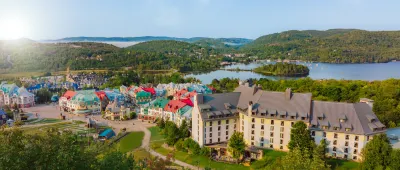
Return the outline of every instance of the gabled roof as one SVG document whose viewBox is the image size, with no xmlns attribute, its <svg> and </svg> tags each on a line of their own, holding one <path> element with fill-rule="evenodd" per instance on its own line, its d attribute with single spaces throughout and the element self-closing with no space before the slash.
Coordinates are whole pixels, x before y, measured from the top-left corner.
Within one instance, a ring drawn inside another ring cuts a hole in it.
<svg viewBox="0 0 400 170">
<path fill-rule="evenodd" d="M 183 99 L 180 100 L 180 101 L 185 103 L 189 106 L 193 107 L 193 101 L 192 103 L 191 99 L 187 98 Z"/>
<path fill-rule="evenodd" d="M 74 95 L 75 97 L 76 93 L 75 91 L 71 91 L 69 90 L 65 92 L 63 96 L 64 97 L 68 99 L 66 100 L 70 100 Z"/>
<path fill-rule="evenodd" d="M 165 106 L 166 105 L 167 105 L 170 100 L 165 98 L 159 98 L 157 99 L 153 102 L 151 106 L 159 108 L 164 108 Z"/>
<path fill-rule="evenodd" d="M 151 95 L 155 95 L 156 93 L 154 89 L 155 88 L 148 87 L 150 88 L 141 88 L 145 91 L 151 93 Z"/>
<path fill-rule="evenodd" d="M 167 111 L 175 113 L 181 108 L 187 105 L 187 104 L 178 100 L 170 100 L 166 106 L 165 104 L 164 111 Z"/>
</svg>

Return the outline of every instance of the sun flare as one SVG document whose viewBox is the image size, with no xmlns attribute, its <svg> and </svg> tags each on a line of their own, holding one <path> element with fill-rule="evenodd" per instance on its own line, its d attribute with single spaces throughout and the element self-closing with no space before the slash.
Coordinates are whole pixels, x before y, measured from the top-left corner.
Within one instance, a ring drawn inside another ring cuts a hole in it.
<svg viewBox="0 0 400 170">
<path fill-rule="evenodd" d="M 26 27 L 22 21 L 18 19 L 10 18 L 8 18 L 0 21 L 1 25 L 0 30 L 0 39 L 10 40 L 11 39 L 16 39 L 24 37 L 26 32 Z"/>
</svg>

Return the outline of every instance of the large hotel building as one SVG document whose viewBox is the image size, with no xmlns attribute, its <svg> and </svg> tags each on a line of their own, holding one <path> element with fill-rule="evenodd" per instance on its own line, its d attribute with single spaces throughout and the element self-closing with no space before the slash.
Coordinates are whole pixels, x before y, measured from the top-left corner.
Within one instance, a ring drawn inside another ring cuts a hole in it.
<svg viewBox="0 0 400 170">
<path fill-rule="evenodd" d="M 328 156 L 357 160 L 361 160 L 361 150 L 374 135 L 385 132 L 385 126 L 378 120 L 376 115 L 373 113 L 370 101 L 357 103 L 346 103 L 319 101 L 313 101 L 311 93 L 293 93 L 289 88 L 284 92 L 274 92 L 261 90 L 260 86 L 251 86 L 247 83 L 240 83 L 239 87 L 232 93 L 210 94 L 198 94 L 194 99 L 194 106 L 192 112 L 192 138 L 202 146 L 220 145 L 226 143 L 231 135 L 236 131 L 242 132 L 247 145 L 262 148 L 269 148 L 277 150 L 288 151 L 287 145 L 290 140 L 290 134 L 292 125 L 297 121 L 304 121 L 308 126 L 317 145 L 323 139 L 327 140 L 329 152 Z"/>
</svg>

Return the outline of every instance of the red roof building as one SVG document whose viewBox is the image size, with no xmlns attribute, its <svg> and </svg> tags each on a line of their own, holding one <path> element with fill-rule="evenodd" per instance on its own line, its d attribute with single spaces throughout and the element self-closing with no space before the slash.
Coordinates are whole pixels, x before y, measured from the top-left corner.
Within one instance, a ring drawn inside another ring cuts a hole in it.
<svg viewBox="0 0 400 170">
<path fill-rule="evenodd" d="M 137 93 L 144 90 L 140 87 L 139 87 L 133 91 L 135 92 L 133 93 Z"/>
<path fill-rule="evenodd" d="M 75 91 L 71 91 L 69 90 L 65 92 L 63 96 L 64 97 L 68 100 L 70 100 L 74 95 L 75 97 L 76 92 Z"/>
<path fill-rule="evenodd" d="M 101 101 L 102 101 L 107 98 L 107 96 L 105 92 L 103 91 L 99 91 L 95 92 L 95 93 Z"/>
<path fill-rule="evenodd" d="M 186 94 L 187 92 L 188 94 L 188 90 L 184 89 L 180 89 L 182 90 L 177 91 L 174 96 L 175 99 L 178 100 L 182 98 L 182 96 Z"/>
<path fill-rule="evenodd" d="M 197 92 L 195 91 L 193 91 L 189 93 L 184 97 L 188 99 L 189 99 L 197 95 Z"/>
<path fill-rule="evenodd" d="M 177 100 L 170 100 L 166 106 L 165 104 L 164 111 L 167 111 L 175 113 L 181 108 L 187 105 L 187 104 L 181 101 Z"/>
<path fill-rule="evenodd" d="M 151 93 L 152 96 L 153 94 L 153 97 L 156 93 L 154 89 L 155 88 L 150 88 L 152 87 L 148 88 L 143 88 L 144 91 Z"/>
<path fill-rule="evenodd" d="M 193 107 L 194 106 L 193 103 L 190 98 L 187 98 L 179 100 L 184 103 L 186 103 L 186 105 Z"/>
</svg>

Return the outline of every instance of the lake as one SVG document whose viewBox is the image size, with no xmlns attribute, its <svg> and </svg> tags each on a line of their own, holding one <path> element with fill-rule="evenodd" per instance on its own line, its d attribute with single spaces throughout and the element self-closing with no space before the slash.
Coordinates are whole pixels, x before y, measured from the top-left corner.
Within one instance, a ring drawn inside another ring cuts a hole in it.
<svg viewBox="0 0 400 170">
<path fill-rule="evenodd" d="M 318 63 L 304 63 L 300 62 L 299 64 L 306 65 L 310 69 L 310 73 L 308 77 L 315 79 L 335 79 L 358 80 L 383 80 L 391 78 L 400 78 L 400 62 L 380 63 L 356 64 L 340 64 Z M 195 77 L 200 80 L 205 84 L 209 84 L 214 79 L 219 79 L 227 77 L 232 78 L 238 78 L 244 80 L 244 79 L 253 78 L 259 79 L 260 78 L 266 78 L 274 80 L 289 79 L 296 79 L 299 77 L 267 76 L 248 71 L 237 72 L 235 71 L 217 70 L 207 73 L 194 73 L 186 75 L 187 76 Z M 229 65 L 222 68 L 229 69 L 233 69 L 237 68 L 244 69 L 253 69 L 261 65 L 266 64 L 272 64 L 267 62 L 256 62 L 248 64 L 243 64 Z"/>
</svg>

